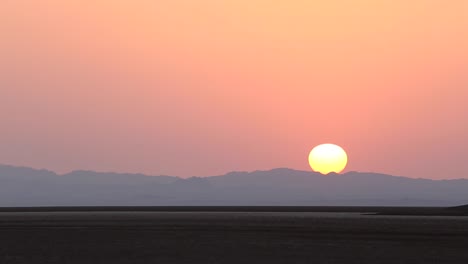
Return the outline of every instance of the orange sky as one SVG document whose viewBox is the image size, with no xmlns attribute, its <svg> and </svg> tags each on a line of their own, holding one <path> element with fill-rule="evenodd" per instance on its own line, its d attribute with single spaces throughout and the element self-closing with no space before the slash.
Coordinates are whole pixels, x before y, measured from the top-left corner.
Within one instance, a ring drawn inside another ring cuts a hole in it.
<svg viewBox="0 0 468 264">
<path fill-rule="evenodd" d="M 140 0 L 7 0 L 0 3 L 0 163 L 47 168 L 61 172 L 77 169 L 104 170 L 187 176 L 221 174 L 234 170 L 252 170 L 285 167 L 308 170 L 307 153 L 317 144 L 331 142 L 343 146 L 349 153 L 349 170 L 380 172 L 413 177 L 450 178 L 468 177 L 468 32 L 468 1 L 414 0 L 329 0 L 325 1 L 217 0 L 186 0 L 162 1 Z"/>
</svg>

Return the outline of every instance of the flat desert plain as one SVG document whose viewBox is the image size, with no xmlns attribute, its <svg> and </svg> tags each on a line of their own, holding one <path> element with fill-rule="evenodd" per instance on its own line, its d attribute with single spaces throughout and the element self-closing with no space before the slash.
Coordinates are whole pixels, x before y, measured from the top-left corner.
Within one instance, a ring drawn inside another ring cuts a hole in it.
<svg viewBox="0 0 468 264">
<path fill-rule="evenodd" d="M 280 212 L 256 211 L 172 211 L 70 211 L 0 212 L 0 263 L 58 263 L 62 264 L 95 263 L 111 264 L 184 263 L 321 263 L 370 263 L 374 264 L 395 263 L 468 263 L 468 216 L 427 216 L 375 215 L 353 209 L 348 212 L 298 212 L 286 211 Z"/>
</svg>

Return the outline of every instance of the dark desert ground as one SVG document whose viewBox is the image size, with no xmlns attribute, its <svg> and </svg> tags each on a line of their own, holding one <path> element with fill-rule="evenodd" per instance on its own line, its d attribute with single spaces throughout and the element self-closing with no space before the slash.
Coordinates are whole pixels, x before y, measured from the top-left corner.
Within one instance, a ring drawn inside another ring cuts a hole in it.
<svg viewBox="0 0 468 264">
<path fill-rule="evenodd" d="M 115 264 L 162 263 L 411 263 L 468 263 L 468 211 L 466 207 L 451 208 L 381 207 L 123 207 L 63 208 L 4 208 L 0 210 L 0 263 L 111 263 Z"/>
</svg>

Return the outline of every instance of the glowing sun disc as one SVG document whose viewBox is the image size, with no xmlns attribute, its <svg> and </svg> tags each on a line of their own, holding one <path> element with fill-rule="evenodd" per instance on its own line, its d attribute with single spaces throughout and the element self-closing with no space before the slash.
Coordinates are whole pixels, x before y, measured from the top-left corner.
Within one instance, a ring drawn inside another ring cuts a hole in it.
<svg viewBox="0 0 468 264">
<path fill-rule="evenodd" d="M 309 155 L 309 163 L 311 167 L 315 172 L 319 172 L 323 174 L 327 174 L 332 172 L 339 173 L 343 171 L 347 165 L 348 159 L 347 155 L 343 148 L 337 145 L 333 144 L 323 144 L 317 146 L 313 148 Z"/>
</svg>

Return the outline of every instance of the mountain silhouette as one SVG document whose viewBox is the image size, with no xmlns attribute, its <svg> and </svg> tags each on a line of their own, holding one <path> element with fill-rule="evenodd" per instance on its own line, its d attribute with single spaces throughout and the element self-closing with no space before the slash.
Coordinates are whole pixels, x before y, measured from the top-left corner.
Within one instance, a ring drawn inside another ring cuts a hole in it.
<svg viewBox="0 0 468 264">
<path fill-rule="evenodd" d="M 468 215 L 468 204 L 466 205 L 459 206 L 453 207 L 450 208 L 450 209 L 458 211 L 467 213 Z"/>
<path fill-rule="evenodd" d="M 212 206 L 234 205 L 243 206 L 362 206 L 451 206 L 468 203 L 468 179 L 442 180 L 416 179 L 373 173 L 350 172 L 343 174 L 330 174 L 326 176 L 314 172 L 300 171 L 284 168 L 265 171 L 243 172 L 232 172 L 224 175 L 200 178 L 194 177 L 185 179 L 171 176 L 148 176 L 140 174 L 103 173 L 88 171 L 76 171 L 62 176 L 50 171 L 0 165 L 0 206 L 163 206 L 189 205 Z"/>
</svg>

